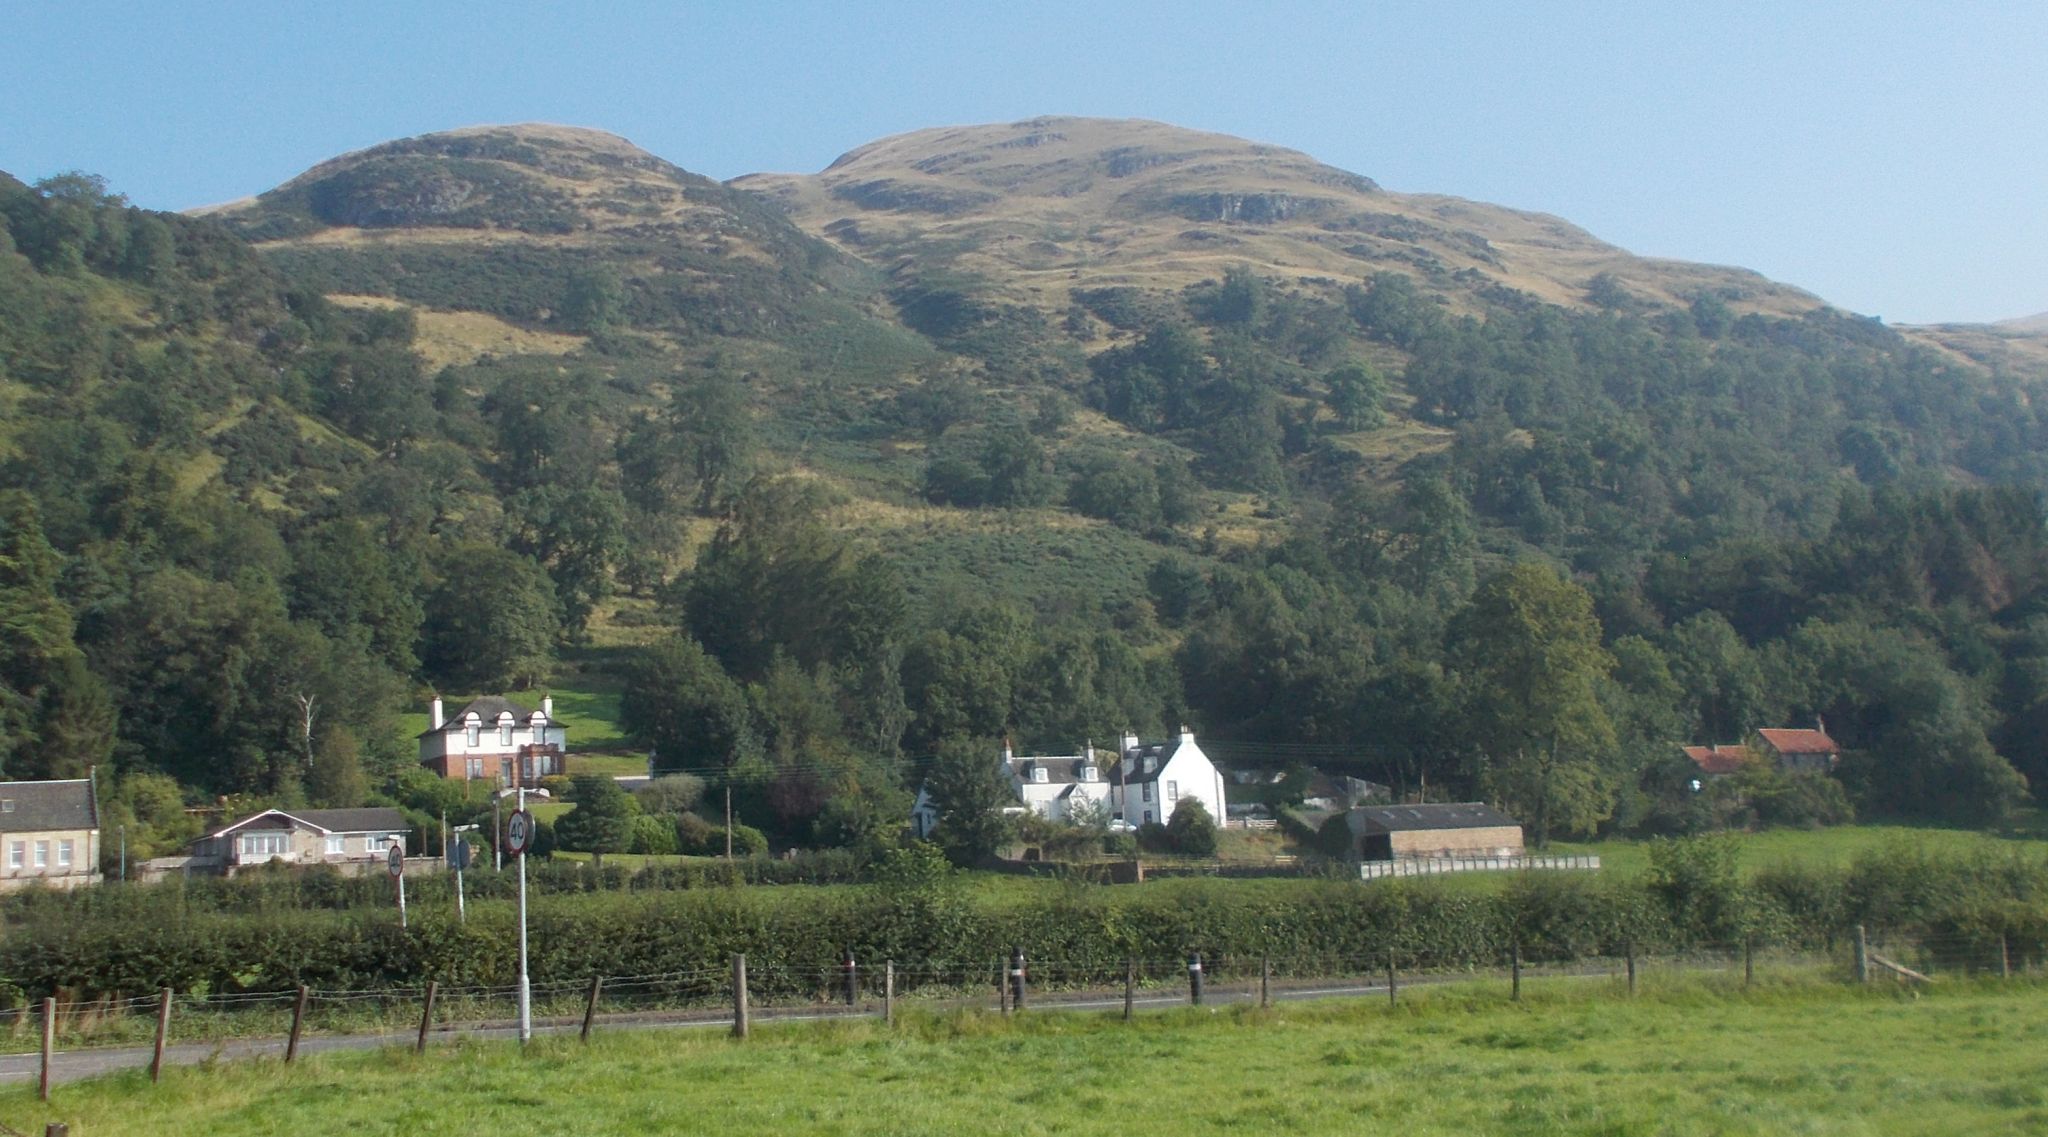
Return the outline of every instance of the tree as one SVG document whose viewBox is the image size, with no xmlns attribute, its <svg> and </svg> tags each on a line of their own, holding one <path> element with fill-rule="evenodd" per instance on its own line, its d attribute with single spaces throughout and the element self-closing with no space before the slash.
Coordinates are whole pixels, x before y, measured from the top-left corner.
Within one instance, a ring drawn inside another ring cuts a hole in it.
<svg viewBox="0 0 2048 1137">
<path fill-rule="evenodd" d="M 993 856 L 1009 835 L 1011 827 L 1004 810 L 1016 801 L 996 761 L 997 747 L 992 741 L 955 737 L 941 742 L 933 759 L 925 787 L 939 818 L 933 837 L 955 865 L 969 866 Z"/>
<path fill-rule="evenodd" d="M 1386 423 L 1384 404 L 1388 391 L 1387 380 L 1378 370 L 1363 362 L 1353 362 L 1329 372 L 1325 379 L 1327 391 L 1325 401 L 1336 416 L 1341 430 L 1358 431 L 1377 429 Z"/>
<path fill-rule="evenodd" d="M 745 692 L 695 640 L 678 636 L 649 648 L 629 669 L 620 702 L 620 724 L 630 737 L 650 750 L 657 775 L 687 771 L 730 771 L 759 759 L 761 743 L 753 727 Z"/>
<path fill-rule="evenodd" d="M 1546 844 L 1554 832 L 1584 833 L 1610 814 L 1615 789 L 1602 778 L 1602 761 L 1615 745 L 1615 729 L 1599 697 L 1599 684 L 1615 665 L 1603 645 L 1590 594 L 1542 564 L 1523 563 L 1502 571 L 1482 584 L 1469 604 L 1454 617 L 1449 634 L 1449 656 L 1463 688 L 1466 728 L 1481 759 L 1480 782 L 1485 790 L 1525 820 L 1537 845 Z"/>
<path fill-rule="evenodd" d="M 601 775 L 578 775 L 573 779 L 575 808 L 558 820 L 555 826 L 556 841 L 562 850 L 592 852 L 595 865 L 602 868 L 604 854 L 627 852 L 631 846 L 633 833 L 634 802 L 612 777 Z"/>
<path fill-rule="evenodd" d="M 492 545 L 448 545 L 436 558 L 437 583 L 427 596 L 421 648 L 422 668 L 429 678 L 453 690 L 524 689 L 544 682 L 554 663 L 554 647 L 562 625 L 552 583 L 543 569 L 530 558 Z"/>
</svg>

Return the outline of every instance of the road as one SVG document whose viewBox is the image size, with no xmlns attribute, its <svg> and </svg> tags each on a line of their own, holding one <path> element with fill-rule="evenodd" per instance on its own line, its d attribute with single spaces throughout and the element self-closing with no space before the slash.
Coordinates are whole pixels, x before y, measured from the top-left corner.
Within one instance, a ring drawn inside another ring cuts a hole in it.
<svg viewBox="0 0 2048 1137">
<path fill-rule="evenodd" d="M 52 1053 L 51 1081 L 61 1083 L 150 1065 L 151 1047 L 111 1047 L 62 1050 Z M 176 1043 L 165 1047 L 165 1066 L 189 1066 L 208 1062 L 283 1056 L 288 1041 L 276 1037 Z M 730 1029 L 731 1015 L 678 1012 L 640 1012 L 600 1015 L 595 1024 L 600 1029 Z M 340 1035 L 305 1035 L 299 1045 L 300 1054 L 375 1049 L 416 1044 L 416 1030 Z M 804 1021 L 880 1015 L 880 1004 L 871 1002 L 852 1007 L 754 1008 L 749 1017 L 754 1023 Z M 1028 994 L 1026 1012 L 1121 1009 L 1123 995 L 1099 992 Z M 1273 1001 L 1386 995 L 1386 985 L 1350 984 L 1271 988 Z M 501 1022 L 440 1024 L 429 1032 L 430 1043 L 457 1039 L 516 1039 L 517 1026 Z M 0 1054 L 0 1082 L 33 1081 L 40 1075 L 39 1054 Z M 1240 980 L 1206 991 L 1204 1006 L 1256 1003 L 1257 991 Z M 1182 990 L 1171 993 L 1148 991 L 1133 998 L 1134 1007 L 1159 1008 L 1188 1005 L 1188 994 Z M 570 1034 L 580 1030 L 580 1018 L 557 1018 L 535 1021 L 535 1035 Z M 959 1006 L 960 1002 L 935 1003 L 905 998 L 902 1007 Z"/>
</svg>

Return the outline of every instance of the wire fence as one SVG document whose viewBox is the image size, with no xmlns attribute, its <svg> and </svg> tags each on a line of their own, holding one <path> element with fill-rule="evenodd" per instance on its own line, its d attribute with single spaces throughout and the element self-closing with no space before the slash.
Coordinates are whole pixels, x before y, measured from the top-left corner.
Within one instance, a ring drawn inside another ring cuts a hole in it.
<svg viewBox="0 0 2048 1137">
<path fill-rule="evenodd" d="M 1401 989 L 1455 981 L 1496 981 L 1513 998 L 1524 981 L 1543 978 L 1608 979 L 1632 989 L 1661 976 L 1711 974 L 1745 985 L 1793 974 L 1857 981 L 1916 984 L 2039 973 L 2045 962 L 1992 935 L 1885 934 L 1857 929 L 1826 950 L 1804 950 L 1729 941 L 1639 952 L 1625 944 L 1616 952 L 1560 958 L 1526 957 L 1516 943 L 1489 957 L 1450 962 L 1397 943 L 1363 954 L 1185 956 L 1087 960 L 1039 959 L 1022 948 L 1003 958 L 907 961 L 849 959 L 823 966 L 758 965 L 746 974 L 744 1000 L 730 964 L 659 973 L 536 982 L 531 987 L 533 1021 L 544 1031 L 662 1023 L 730 1023 L 742 1001 L 753 1018 L 889 1015 L 909 1006 L 931 1010 L 1143 1006 L 1264 1002 L 1293 998 L 1363 996 L 1398 998 Z M 517 987 L 421 984 L 360 990 L 284 989 L 240 992 L 139 992 L 51 999 L 0 1009 L 0 1050 L 31 1052 L 43 1038 L 68 1050 L 150 1045 L 161 1028 L 164 1044 L 262 1038 L 417 1034 L 421 1038 L 512 1028 L 517 1023 Z"/>
</svg>

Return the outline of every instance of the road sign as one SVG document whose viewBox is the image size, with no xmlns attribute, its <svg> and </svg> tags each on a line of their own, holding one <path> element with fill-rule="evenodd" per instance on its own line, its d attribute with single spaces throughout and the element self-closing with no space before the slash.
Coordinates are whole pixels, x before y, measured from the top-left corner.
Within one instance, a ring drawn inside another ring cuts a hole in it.
<svg viewBox="0 0 2048 1137">
<path fill-rule="evenodd" d="M 513 812 L 507 820 L 505 830 L 506 850 L 515 855 L 525 855 L 532 843 L 534 822 L 531 812 L 521 809 Z"/>
<path fill-rule="evenodd" d="M 397 878 L 402 876 L 404 863 L 404 852 L 402 844 L 394 843 L 389 847 L 387 858 L 388 872 L 392 877 Z"/>
<path fill-rule="evenodd" d="M 473 851 L 468 841 L 459 837 L 451 840 L 448 847 L 448 857 L 449 867 L 456 870 L 463 870 L 469 867 L 473 858 Z"/>
</svg>

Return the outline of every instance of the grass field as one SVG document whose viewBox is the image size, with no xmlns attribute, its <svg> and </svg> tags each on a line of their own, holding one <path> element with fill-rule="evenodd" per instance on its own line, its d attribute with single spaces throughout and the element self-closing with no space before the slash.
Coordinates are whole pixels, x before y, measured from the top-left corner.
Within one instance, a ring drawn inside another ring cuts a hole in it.
<svg viewBox="0 0 2048 1137">
<path fill-rule="evenodd" d="M 1779 829 L 1731 835 L 1739 847 L 1739 868 L 1749 874 L 1785 863 L 1846 866 L 1863 854 L 1894 847 L 1918 847 L 1935 854 L 1961 856 L 1982 853 L 2002 855 L 2018 850 L 2037 853 L 2048 852 L 2048 838 L 2044 838 L 2038 817 L 2029 815 L 2008 835 L 1966 830 L 1894 825 L 1860 825 L 1814 830 Z M 1546 852 L 1561 855 L 1599 854 L 1603 871 L 1637 875 L 1649 866 L 1649 842 L 1634 839 L 1581 843 L 1553 842 Z"/>
<path fill-rule="evenodd" d="M 2048 990 L 2033 983 L 1940 985 L 1923 997 L 1795 979 L 1740 990 L 1696 976 L 1649 984 L 1633 1002 L 1607 982 L 1533 981 L 1518 1005 L 1493 983 L 1412 992 L 1396 1010 L 1374 1001 L 1146 1014 L 1130 1025 L 1096 1013 L 1031 1014 L 1012 1021 L 977 1012 L 908 1017 L 894 1031 L 876 1022 L 757 1027 L 755 1039 L 739 1044 L 714 1031 L 602 1032 L 591 1045 L 542 1038 L 525 1054 L 503 1041 L 315 1057 L 291 1068 L 273 1060 L 170 1069 L 155 1088 L 140 1071 L 58 1088 L 48 1107 L 24 1084 L 0 1092 L 0 1118 L 23 1132 L 65 1120 L 76 1134 L 238 1135 L 319 1132 L 434 1134 L 1121 1134 L 1257 1133 L 1450 1135 L 1969 1134 L 2043 1132 L 2048 1120 L 2039 1053 L 2048 1040 Z"/>
</svg>

